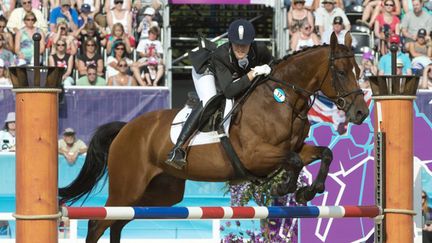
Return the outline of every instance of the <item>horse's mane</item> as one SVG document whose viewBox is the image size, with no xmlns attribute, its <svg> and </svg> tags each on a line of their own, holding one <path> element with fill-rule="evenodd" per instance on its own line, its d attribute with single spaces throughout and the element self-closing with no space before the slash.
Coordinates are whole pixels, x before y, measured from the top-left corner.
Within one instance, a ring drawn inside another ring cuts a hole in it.
<svg viewBox="0 0 432 243">
<path fill-rule="evenodd" d="M 273 63 L 273 65 L 276 65 L 282 62 L 283 61 L 287 60 L 292 57 L 298 56 L 300 54 L 308 52 L 311 50 L 317 49 L 321 47 L 327 47 L 331 45 L 327 44 L 323 44 L 321 45 L 316 45 L 304 48 L 305 49 L 298 50 L 293 52 L 293 53 L 285 55 L 285 56 L 280 59 L 276 59 Z M 346 45 L 338 44 L 338 46 L 343 47 L 347 49 Z"/>
</svg>

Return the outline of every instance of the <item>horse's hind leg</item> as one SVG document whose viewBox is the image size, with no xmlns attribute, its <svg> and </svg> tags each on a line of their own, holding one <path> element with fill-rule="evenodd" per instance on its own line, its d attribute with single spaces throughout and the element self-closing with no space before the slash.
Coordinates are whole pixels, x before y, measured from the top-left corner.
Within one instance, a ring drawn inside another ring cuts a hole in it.
<svg viewBox="0 0 432 243">
<path fill-rule="evenodd" d="M 305 203 L 313 199 L 317 193 L 322 193 L 325 189 L 325 183 L 327 176 L 333 157 L 332 151 L 329 148 L 321 146 L 315 146 L 304 144 L 299 154 L 305 166 L 316 160 L 321 159 L 320 169 L 314 181 L 310 186 L 303 187 L 297 190 L 296 195 L 296 201 L 300 203 Z"/>
<path fill-rule="evenodd" d="M 184 194 L 185 184 L 185 180 L 174 177 L 165 173 L 162 173 L 155 177 L 149 184 L 147 188 L 140 201 L 140 205 L 153 206 L 171 206 L 178 203 L 182 201 Z"/>
<path fill-rule="evenodd" d="M 130 222 L 130 220 L 117 220 L 110 228 L 110 243 L 120 243 L 121 235 L 122 230 L 126 224 Z"/>
<path fill-rule="evenodd" d="M 105 230 L 113 224 L 115 223 L 115 220 L 89 220 L 88 225 L 88 231 L 86 241 L 86 243 L 96 243 L 98 240 L 103 234 Z"/>
</svg>

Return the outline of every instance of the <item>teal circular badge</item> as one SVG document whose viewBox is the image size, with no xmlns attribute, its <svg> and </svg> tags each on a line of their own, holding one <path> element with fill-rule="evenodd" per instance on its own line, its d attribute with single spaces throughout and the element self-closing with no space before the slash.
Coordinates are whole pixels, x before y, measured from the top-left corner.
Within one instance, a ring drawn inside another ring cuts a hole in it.
<svg viewBox="0 0 432 243">
<path fill-rule="evenodd" d="M 285 92 L 280 88 L 275 88 L 273 94 L 274 98 L 277 102 L 282 103 L 285 101 L 286 97 Z"/>
</svg>

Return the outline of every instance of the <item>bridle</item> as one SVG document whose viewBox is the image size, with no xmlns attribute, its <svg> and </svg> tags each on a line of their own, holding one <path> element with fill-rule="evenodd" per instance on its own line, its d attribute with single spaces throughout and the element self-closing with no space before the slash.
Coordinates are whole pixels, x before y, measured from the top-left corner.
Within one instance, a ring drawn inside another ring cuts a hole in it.
<svg viewBox="0 0 432 243">
<path fill-rule="evenodd" d="M 268 76 L 268 80 L 271 80 L 280 84 L 293 90 L 301 95 L 306 98 L 313 97 L 313 98 L 308 107 L 311 108 L 317 97 L 332 101 L 336 105 L 338 109 L 342 110 L 346 109 L 347 102 L 346 102 L 345 98 L 350 95 L 354 94 L 358 95 L 363 94 L 363 91 L 359 88 L 350 91 L 346 91 L 341 84 L 340 77 L 341 76 L 345 75 L 337 70 L 336 71 L 335 62 L 336 59 L 351 58 L 355 56 L 351 51 L 347 53 L 335 53 L 331 49 L 329 57 L 329 65 L 327 69 L 326 73 L 323 78 L 320 82 L 319 88 L 313 91 L 310 91 L 300 87 L 287 81 L 278 79 L 272 76 Z M 331 80 L 333 88 L 335 89 L 337 94 L 335 98 L 331 98 L 323 95 L 319 93 L 323 85 L 329 74 L 331 71 L 332 78 Z M 352 105 L 352 101 L 350 105 Z"/>
</svg>

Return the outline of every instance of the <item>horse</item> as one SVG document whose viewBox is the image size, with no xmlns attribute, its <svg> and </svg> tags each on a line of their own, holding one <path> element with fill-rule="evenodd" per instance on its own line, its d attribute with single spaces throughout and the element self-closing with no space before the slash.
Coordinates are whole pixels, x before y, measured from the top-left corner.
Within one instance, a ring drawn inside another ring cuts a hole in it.
<svg viewBox="0 0 432 243">
<path fill-rule="evenodd" d="M 250 88 L 248 95 L 232 119 L 228 137 L 236 153 L 246 169 L 257 177 L 264 177 L 280 170 L 287 171 L 286 181 L 274 189 L 276 194 L 296 192 L 296 199 L 303 202 L 310 201 L 318 193 L 324 192 L 326 178 L 332 158 L 332 151 L 326 147 L 310 145 L 303 143 L 311 127 L 306 115 L 315 97 L 323 94 L 345 112 L 349 122 L 360 125 L 369 113 L 363 94 L 356 81 L 360 72 L 351 49 L 351 36 L 347 33 L 344 45 L 338 44 L 336 35 L 332 33 L 330 45 L 311 47 L 288 56 L 274 63 L 270 76 Z M 64 203 L 72 203 L 89 194 L 98 182 L 108 173 L 109 193 L 105 206 L 171 206 L 183 200 L 186 179 L 217 182 L 238 180 L 243 178 L 236 178 L 234 169 L 220 143 L 193 146 L 188 149 L 187 164 L 183 169 L 177 169 L 164 163 L 173 144 L 170 139 L 170 126 L 178 110 L 160 110 L 144 114 L 127 123 L 123 122 L 112 122 L 99 127 L 91 140 L 83 167 L 78 176 L 70 185 L 59 189 L 59 198 Z M 110 242 L 120 242 L 122 228 L 131 220 L 89 220 L 86 242 L 97 242 L 107 228 L 110 227 Z M 310 186 L 297 189 L 296 182 L 301 169 L 316 160 L 321 160 L 320 171 Z M 278 90 L 278 102 L 273 94 Z"/>
</svg>

